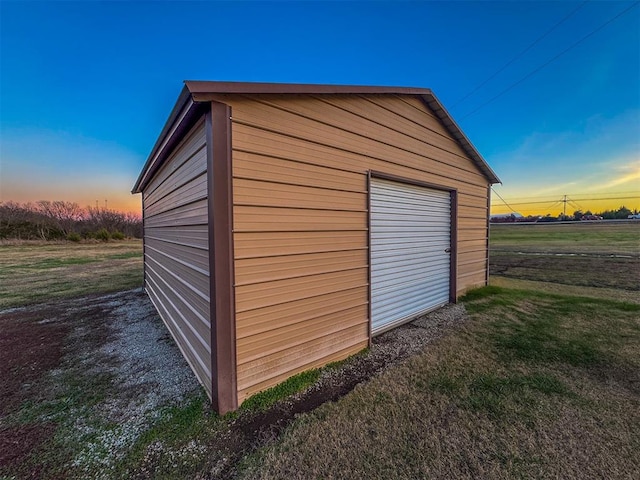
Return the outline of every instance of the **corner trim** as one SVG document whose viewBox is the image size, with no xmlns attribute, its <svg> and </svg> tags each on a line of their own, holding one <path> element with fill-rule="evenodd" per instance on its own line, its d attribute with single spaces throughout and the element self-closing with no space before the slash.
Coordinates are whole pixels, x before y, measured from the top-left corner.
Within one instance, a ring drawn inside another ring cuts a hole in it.
<svg viewBox="0 0 640 480">
<path fill-rule="evenodd" d="M 367 221 L 367 244 L 368 266 L 368 287 L 367 291 L 368 299 L 368 347 L 371 348 L 372 344 L 372 310 L 371 306 L 372 298 L 372 270 L 371 266 L 372 264 L 371 241 L 371 183 L 372 173 L 370 169 L 367 173 Z"/>
<path fill-rule="evenodd" d="M 145 222 L 145 209 L 144 192 L 141 192 L 141 197 L 142 219 L 142 240 L 143 246 L 142 244 L 143 262 L 143 277 L 142 286 L 143 292 L 146 288 L 147 278 L 146 255 L 146 245 Z"/>
<path fill-rule="evenodd" d="M 485 285 L 489 285 L 489 279 L 490 257 L 490 219 L 491 197 L 491 183 L 487 187 L 487 201 L 486 224 L 486 264 Z"/>
<path fill-rule="evenodd" d="M 211 364 L 212 378 L 212 403 L 215 410 L 223 414 L 238 408 L 237 390 L 235 306 L 233 242 L 232 156 L 231 144 L 231 109 L 228 105 L 212 101 L 206 115 L 208 210 L 209 257 L 210 275 Z"/>
</svg>

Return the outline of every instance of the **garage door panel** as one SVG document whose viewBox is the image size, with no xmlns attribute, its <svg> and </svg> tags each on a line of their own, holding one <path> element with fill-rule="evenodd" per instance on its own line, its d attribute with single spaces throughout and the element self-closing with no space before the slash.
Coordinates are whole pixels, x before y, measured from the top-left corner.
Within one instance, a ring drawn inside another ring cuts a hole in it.
<svg viewBox="0 0 640 480">
<path fill-rule="evenodd" d="M 372 258 L 372 261 L 376 261 L 383 262 L 386 257 L 396 257 L 401 256 L 407 258 L 418 258 L 423 257 L 438 256 L 448 248 L 448 243 L 439 243 L 438 248 L 425 247 L 424 245 L 420 245 L 416 240 L 412 242 L 398 242 L 395 246 L 390 242 L 382 244 L 378 247 L 379 249 Z M 378 268 L 384 268 L 381 264 Z"/>
<path fill-rule="evenodd" d="M 398 294 L 395 298 L 389 297 L 382 297 L 374 303 L 377 309 L 390 316 L 395 316 L 402 317 L 403 315 L 397 315 L 394 312 L 406 313 L 407 309 L 412 308 L 417 312 L 424 308 L 424 302 L 416 294 L 419 286 L 414 286 L 414 288 L 407 288 Z M 437 285 L 423 291 L 435 296 L 440 297 L 442 302 L 447 303 L 448 297 L 445 300 L 444 295 L 449 290 Z M 397 299 L 403 299 L 402 307 L 398 307 Z"/>
<path fill-rule="evenodd" d="M 414 261 L 408 260 L 404 260 L 396 262 L 392 265 L 386 265 L 375 270 L 371 275 L 372 281 L 380 281 L 381 284 L 386 283 L 394 283 L 396 279 L 400 279 L 400 282 L 403 278 L 416 277 L 427 283 L 438 271 L 442 270 L 449 274 L 449 262 L 444 259 L 431 260 L 423 259 L 417 259 Z M 374 290 L 377 290 L 378 286 L 374 285 Z"/>
<path fill-rule="evenodd" d="M 396 323 L 399 321 L 413 318 L 421 313 L 446 304 L 448 303 L 448 290 L 441 287 L 436 287 L 428 291 L 429 295 L 440 299 L 439 301 L 427 306 L 425 306 L 423 301 L 416 296 L 413 291 L 402 297 L 403 303 L 399 309 L 397 302 L 393 301 L 382 302 L 375 306 L 379 311 L 381 315 L 385 315 L 392 320 L 385 323 L 384 330 L 388 326 Z"/>
<path fill-rule="evenodd" d="M 421 313 L 448 303 L 450 290 L 450 255 L 448 251 L 451 244 L 451 201 L 449 192 L 380 179 L 372 178 L 370 196 L 371 294 L 371 317 L 373 334 L 380 333 Z"/>
</svg>

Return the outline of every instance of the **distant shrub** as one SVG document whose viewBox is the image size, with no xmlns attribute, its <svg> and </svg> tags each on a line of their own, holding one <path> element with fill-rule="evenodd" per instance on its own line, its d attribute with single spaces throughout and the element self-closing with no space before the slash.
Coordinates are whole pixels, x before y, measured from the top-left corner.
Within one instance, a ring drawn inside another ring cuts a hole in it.
<svg viewBox="0 0 640 480">
<path fill-rule="evenodd" d="M 111 236 L 111 235 L 107 229 L 103 228 L 95 232 L 94 237 L 98 240 L 104 241 L 106 242 L 110 240 Z"/>
<path fill-rule="evenodd" d="M 114 231 L 116 232 L 111 233 L 111 238 L 115 240 L 123 240 L 126 238 L 124 234 L 123 233 L 119 231 Z"/>
<path fill-rule="evenodd" d="M 69 241 L 76 242 L 80 242 L 81 238 L 81 237 L 78 233 L 72 232 L 73 233 L 69 233 L 66 238 Z"/>
</svg>

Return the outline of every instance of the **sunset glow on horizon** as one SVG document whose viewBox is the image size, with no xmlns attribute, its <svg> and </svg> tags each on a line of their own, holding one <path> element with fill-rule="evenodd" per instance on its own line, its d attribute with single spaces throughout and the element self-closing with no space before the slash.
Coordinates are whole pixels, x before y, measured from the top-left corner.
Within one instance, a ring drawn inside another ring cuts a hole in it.
<svg viewBox="0 0 640 480">
<path fill-rule="evenodd" d="M 576 210 L 640 209 L 640 6 L 632 1 L 590 2 L 194 2 L 0 2 L 0 76 L 0 202 L 58 200 L 140 214 L 141 197 L 130 192 L 178 96 L 184 79 L 229 81 L 430 87 L 503 183 L 493 187 L 491 214 L 518 212 L 523 215 L 556 215 L 565 209 L 570 215 Z M 211 19 L 217 38 L 234 39 L 213 52 L 210 29 L 193 27 L 194 17 Z"/>
</svg>

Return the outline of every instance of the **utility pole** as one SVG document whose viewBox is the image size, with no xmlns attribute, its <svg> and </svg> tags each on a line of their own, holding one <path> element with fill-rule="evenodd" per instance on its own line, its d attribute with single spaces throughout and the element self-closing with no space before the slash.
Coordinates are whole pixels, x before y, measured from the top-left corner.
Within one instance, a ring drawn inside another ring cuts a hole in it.
<svg viewBox="0 0 640 480">
<path fill-rule="evenodd" d="M 564 203 L 563 213 L 563 217 L 566 218 L 566 211 L 567 199 L 567 195 L 564 195 L 563 203 Z"/>
</svg>

